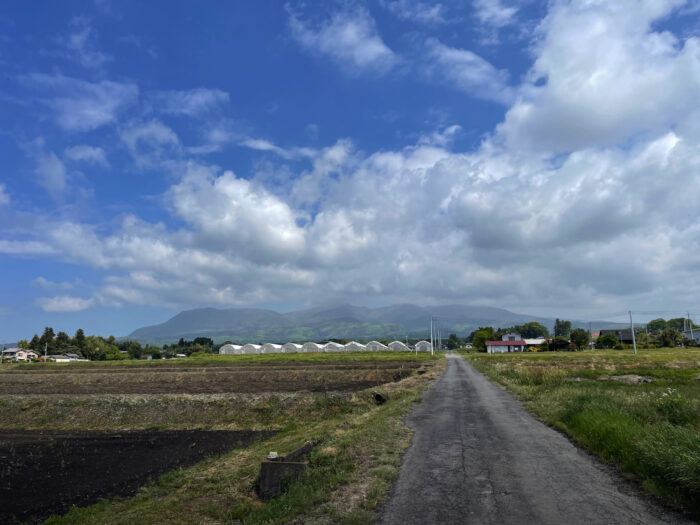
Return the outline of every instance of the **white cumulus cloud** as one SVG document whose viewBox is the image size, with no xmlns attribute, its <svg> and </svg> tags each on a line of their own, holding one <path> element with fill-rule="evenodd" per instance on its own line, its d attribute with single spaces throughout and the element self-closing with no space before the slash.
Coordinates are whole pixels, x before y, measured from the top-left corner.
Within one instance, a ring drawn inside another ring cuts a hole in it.
<svg viewBox="0 0 700 525">
<path fill-rule="evenodd" d="M 53 297 L 38 298 L 37 303 L 45 312 L 76 312 L 85 310 L 92 307 L 95 303 L 94 299 L 90 298 L 86 299 L 78 297 L 66 296 L 57 296 Z"/>
<path fill-rule="evenodd" d="M 381 74 L 389 71 L 400 62 L 399 56 L 386 45 L 377 31 L 376 24 L 369 12 L 361 8 L 337 12 L 317 25 L 304 20 L 294 12 L 290 13 L 289 23 L 293 37 L 305 48 L 313 53 L 329 56 L 339 64 L 341 68 L 352 73 L 372 72 Z"/>
<path fill-rule="evenodd" d="M 27 75 L 22 78 L 25 83 L 43 94 L 43 101 L 52 111 L 59 126 L 65 130 L 74 131 L 89 131 L 114 122 L 122 111 L 137 101 L 138 97 L 138 89 L 136 85 L 129 83 L 122 83 L 104 80 L 99 82 L 90 82 L 60 75 L 51 75 L 36 73 Z"/>
<path fill-rule="evenodd" d="M 64 152 L 64 158 L 78 162 L 85 162 L 89 164 L 104 166 L 109 166 L 104 150 L 102 148 L 85 145 L 78 145 L 66 149 Z"/>
<path fill-rule="evenodd" d="M 497 68 L 474 52 L 464 49 L 451 48 L 434 39 L 430 39 L 425 43 L 428 50 L 428 60 L 426 71 L 430 76 L 438 76 L 453 87 L 475 97 L 494 101 L 504 104 L 508 104 L 513 101 L 515 92 L 509 84 L 509 73 L 505 70 Z"/>
<path fill-rule="evenodd" d="M 53 153 L 49 153 L 40 155 L 37 161 L 36 173 L 38 177 L 38 182 L 47 192 L 53 199 L 59 199 L 63 197 L 68 188 L 67 174 L 64 163 Z"/>
<path fill-rule="evenodd" d="M 180 114 L 193 117 L 198 116 L 205 116 L 229 103 L 229 93 L 218 89 L 197 88 L 188 90 L 181 90 L 165 91 L 153 94 L 152 98 L 157 110 L 169 114 Z"/>
</svg>

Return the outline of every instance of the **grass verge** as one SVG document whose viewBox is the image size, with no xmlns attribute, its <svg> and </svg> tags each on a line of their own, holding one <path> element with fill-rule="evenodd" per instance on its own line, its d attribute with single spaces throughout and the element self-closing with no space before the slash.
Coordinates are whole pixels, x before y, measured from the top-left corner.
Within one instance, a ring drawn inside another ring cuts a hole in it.
<svg viewBox="0 0 700 525">
<path fill-rule="evenodd" d="M 403 423 L 403 417 L 445 366 L 442 358 L 425 375 L 418 375 L 374 389 L 353 394 L 343 403 L 332 397 L 318 396 L 319 414 L 303 423 L 289 421 L 281 433 L 271 440 L 203 462 L 191 468 L 170 472 L 142 488 L 134 498 L 105 502 L 85 508 L 75 508 L 64 516 L 50 518 L 46 523 L 51 525 L 90 524 L 173 523 L 177 524 L 222 523 L 364 523 L 371 522 L 397 474 L 402 453 L 409 444 L 410 431 Z M 257 497 L 254 489 L 261 459 L 272 449 L 285 454 L 311 438 L 319 443 L 310 456 L 311 467 L 308 475 L 277 498 L 264 503 Z M 378 407 L 373 403 L 372 390 L 382 392 L 390 400 Z"/>
<path fill-rule="evenodd" d="M 574 353 L 500 354 L 465 354 L 466 358 L 480 371 L 515 394 L 531 412 L 547 423 L 565 432 L 586 449 L 619 468 L 628 477 L 638 480 L 646 490 L 663 498 L 666 502 L 692 512 L 696 518 L 700 517 L 700 349 L 672 349 L 642 350 L 636 355 L 629 351 L 590 351 Z M 639 375 L 647 382 L 627 384 L 618 378 L 625 375 Z"/>
</svg>

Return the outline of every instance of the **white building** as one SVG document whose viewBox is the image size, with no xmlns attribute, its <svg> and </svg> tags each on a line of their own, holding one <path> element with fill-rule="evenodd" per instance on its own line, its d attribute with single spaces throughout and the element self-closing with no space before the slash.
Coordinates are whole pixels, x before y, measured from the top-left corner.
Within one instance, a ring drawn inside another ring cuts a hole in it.
<svg viewBox="0 0 700 525">
<path fill-rule="evenodd" d="M 63 363 L 68 363 L 72 360 L 70 358 L 64 355 L 49 355 L 47 359 L 52 362 Z"/>
<path fill-rule="evenodd" d="M 392 342 L 388 345 L 389 350 L 394 351 L 409 351 L 409 349 L 407 345 L 400 341 L 397 340 Z"/>
<path fill-rule="evenodd" d="M 260 353 L 282 353 L 282 346 L 283 345 L 270 343 L 266 343 L 262 345 Z"/>
<path fill-rule="evenodd" d="M 240 345 L 230 344 L 226 344 L 222 346 L 221 346 L 219 350 L 219 354 L 223 355 L 226 354 L 241 354 L 243 353 L 242 348 L 244 348 Z"/>
<path fill-rule="evenodd" d="M 423 340 L 416 343 L 415 347 L 418 352 L 431 352 L 432 350 L 432 346 L 430 342 Z"/>
<path fill-rule="evenodd" d="M 696 342 L 700 343 L 700 329 L 695 329 L 691 330 L 683 331 L 682 334 L 684 338 L 689 339 L 695 340 Z"/>
<path fill-rule="evenodd" d="M 526 338 L 524 339 L 526 348 L 537 347 L 535 346 L 540 346 L 547 340 L 544 338 Z"/>
<path fill-rule="evenodd" d="M 336 342 L 332 341 L 331 341 L 327 343 L 323 346 L 325 352 L 335 353 L 344 351 L 344 346 Z"/>
<path fill-rule="evenodd" d="M 302 352 L 302 345 L 295 343 L 287 343 L 283 345 L 281 349 L 283 353 L 297 353 Z"/>
<path fill-rule="evenodd" d="M 365 351 L 367 350 L 366 346 L 360 343 L 353 341 L 352 341 L 344 345 L 344 350 L 347 352 L 352 352 Z"/>
<path fill-rule="evenodd" d="M 385 351 L 389 348 L 387 346 L 377 341 L 369 341 L 371 342 L 367 343 L 366 348 L 369 351 Z"/>
<path fill-rule="evenodd" d="M 253 344 L 247 344 L 242 347 L 242 353 L 245 354 L 259 354 L 261 350 L 261 345 Z"/>
<path fill-rule="evenodd" d="M 307 353 L 312 353 L 323 352 L 324 350 L 323 346 L 313 342 L 308 342 L 303 344 L 302 348 L 302 352 Z"/>
</svg>

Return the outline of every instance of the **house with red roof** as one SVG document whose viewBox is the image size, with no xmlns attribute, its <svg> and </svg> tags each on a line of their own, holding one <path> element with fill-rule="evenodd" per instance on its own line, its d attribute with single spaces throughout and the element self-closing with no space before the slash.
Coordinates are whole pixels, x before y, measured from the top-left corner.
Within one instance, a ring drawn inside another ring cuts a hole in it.
<svg viewBox="0 0 700 525">
<path fill-rule="evenodd" d="M 500 341 L 487 341 L 485 342 L 487 353 L 523 352 L 527 344 L 525 340 L 523 340 L 520 334 L 514 333 L 505 333 Z"/>
</svg>

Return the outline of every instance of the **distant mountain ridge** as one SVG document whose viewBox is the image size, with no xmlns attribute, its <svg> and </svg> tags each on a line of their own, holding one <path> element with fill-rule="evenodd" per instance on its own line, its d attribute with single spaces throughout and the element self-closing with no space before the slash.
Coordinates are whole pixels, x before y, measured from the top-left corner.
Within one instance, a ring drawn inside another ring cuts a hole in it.
<svg viewBox="0 0 700 525">
<path fill-rule="evenodd" d="M 250 308 L 236 308 L 226 309 L 204 308 L 183 311 L 162 324 L 139 328 L 126 337 L 143 343 L 160 344 L 176 342 L 179 338 L 211 337 L 217 342 L 228 340 L 241 343 L 252 342 L 300 342 L 336 338 L 355 339 L 425 337 L 429 336 L 429 319 L 431 315 L 438 317 L 444 338 L 451 332 L 463 337 L 480 326 L 506 327 L 536 321 L 552 329 L 554 323 L 553 319 L 515 313 L 501 308 L 460 305 L 451 305 L 424 307 L 411 304 L 400 304 L 376 308 L 363 307 L 346 304 L 342 304 L 290 312 L 282 314 L 273 310 Z M 598 322 L 595 327 L 617 325 L 613 323 Z M 584 324 L 574 322 L 575 327 Z"/>
</svg>

